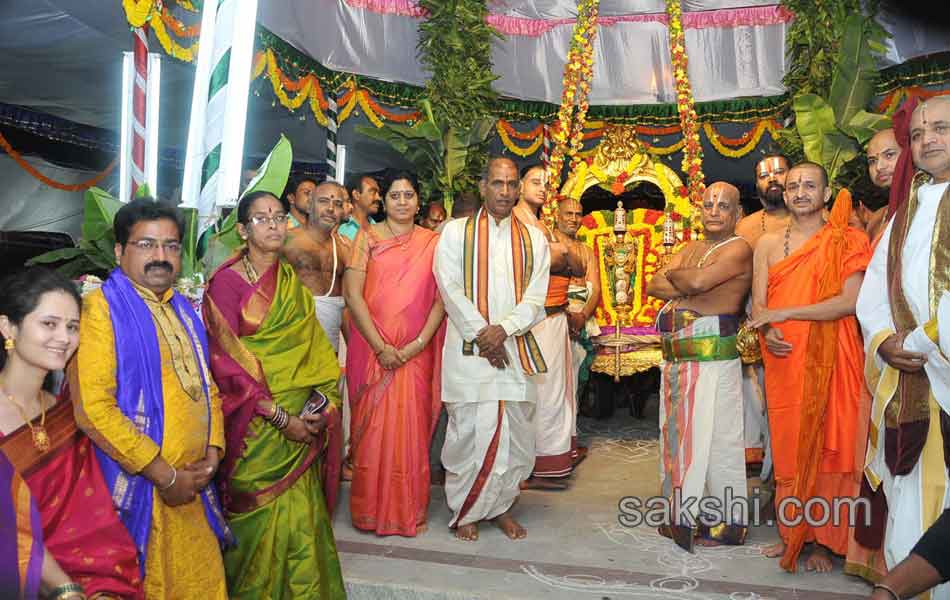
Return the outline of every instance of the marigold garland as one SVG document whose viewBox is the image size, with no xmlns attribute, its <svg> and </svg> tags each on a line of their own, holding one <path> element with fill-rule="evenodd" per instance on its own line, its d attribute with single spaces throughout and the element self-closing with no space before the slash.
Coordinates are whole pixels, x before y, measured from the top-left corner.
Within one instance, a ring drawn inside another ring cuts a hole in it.
<svg viewBox="0 0 950 600">
<path fill-rule="evenodd" d="M 199 42 L 197 39 L 192 45 L 185 47 L 178 43 L 171 37 L 166 29 L 165 21 L 161 18 L 150 18 L 149 22 L 159 42 L 167 54 L 168 54 L 179 60 L 186 62 L 194 62 L 198 52 Z"/>
<path fill-rule="evenodd" d="M 82 191 L 97 185 L 111 173 L 118 164 L 118 157 L 113 160 L 104 170 L 90 179 L 85 181 L 73 184 L 64 184 L 51 179 L 41 173 L 34 167 L 22 158 L 22 156 L 15 150 L 11 146 L 4 136 L 0 132 L 0 148 L 24 170 L 29 174 L 46 185 L 53 188 L 68 192 Z"/>
<path fill-rule="evenodd" d="M 574 166 L 582 149 L 584 124 L 589 106 L 588 99 L 593 72 L 593 43 L 596 33 L 599 0 L 579 0 L 577 7 L 578 16 L 573 30 L 567 59 L 564 69 L 562 99 L 557 118 L 550 129 L 553 146 L 547 166 L 546 198 L 542 208 L 542 214 L 545 221 L 552 227 L 557 206 L 557 197 L 565 156 L 569 156 Z"/>
<path fill-rule="evenodd" d="M 125 11 L 127 20 L 131 27 L 136 28 L 142 27 L 151 17 L 154 6 L 154 0 L 122 0 L 122 6 Z"/>
<path fill-rule="evenodd" d="M 161 11 L 160 17 L 163 23 L 178 37 L 185 37 L 190 38 L 197 37 L 200 33 L 200 20 L 191 26 L 187 26 L 171 14 L 167 7 L 163 7 Z"/>
<path fill-rule="evenodd" d="M 738 158 L 746 155 L 756 148 L 760 142 L 763 135 L 767 130 L 774 139 L 777 130 L 782 128 L 773 120 L 762 120 L 756 126 L 738 139 L 727 138 L 718 134 L 714 129 L 711 123 L 704 123 L 703 128 L 707 138 L 716 150 L 721 154 L 730 158 Z M 730 149 L 725 145 L 739 146 L 735 149 Z"/>
<path fill-rule="evenodd" d="M 496 130 L 502 142 L 509 151 L 518 156 L 525 158 L 534 154 L 539 150 L 543 142 L 543 135 L 538 135 L 534 140 L 532 144 L 526 148 L 520 147 L 513 142 L 510 136 L 513 130 L 506 127 L 500 119 L 496 124 Z"/>
<path fill-rule="evenodd" d="M 679 113 L 685 148 L 682 164 L 682 170 L 687 176 L 687 186 L 691 201 L 696 205 L 700 205 L 705 188 L 702 167 L 702 151 L 693 95 L 689 78 L 685 36 L 682 23 L 682 12 L 680 0 L 666 0 L 667 13 L 669 17 L 669 31 L 672 65 L 677 98 L 677 108 Z"/>
<path fill-rule="evenodd" d="M 782 127 L 773 119 L 763 119 L 738 138 L 732 138 L 719 134 L 711 123 L 703 123 L 703 129 L 712 146 L 722 155 L 731 158 L 740 158 L 754 151 L 758 146 L 763 135 L 768 132 L 774 136 L 776 131 Z M 499 119 L 495 125 L 500 139 L 507 150 L 520 157 L 532 156 L 539 151 L 543 142 L 543 126 L 539 125 L 527 132 L 520 132 L 507 120 Z M 686 141 L 681 138 L 667 147 L 649 143 L 646 139 L 658 136 L 667 136 L 681 132 L 681 126 L 666 127 L 636 126 L 638 137 L 651 154 L 662 156 L 673 154 L 683 149 Z M 601 121 L 587 123 L 591 127 L 582 134 L 585 141 L 602 137 L 605 123 Z M 596 146 L 576 153 L 580 159 L 587 159 L 597 150 Z M 515 140 L 530 143 L 527 147 L 520 145 Z"/>
</svg>

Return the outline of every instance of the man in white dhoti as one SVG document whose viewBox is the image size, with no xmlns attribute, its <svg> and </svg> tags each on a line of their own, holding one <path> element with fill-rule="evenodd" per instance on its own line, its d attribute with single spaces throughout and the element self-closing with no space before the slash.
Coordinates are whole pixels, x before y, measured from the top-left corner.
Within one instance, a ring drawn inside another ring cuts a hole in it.
<svg viewBox="0 0 950 600">
<path fill-rule="evenodd" d="M 889 569 L 906 558 L 920 537 L 950 505 L 950 480 L 948 476 L 950 420 L 950 283 L 950 133 L 950 98 L 936 97 L 916 107 L 910 119 L 910 147 L 913 163 L 926 177 L 919 174 L 907 200 L 901 204 L 886 227 L 869 266 L 857 301 L 857 314 L 863 330 L 866 347 L 868 386 L 874 393 L 865 477 L 874 494 L 884 493 L 886 504 L 872 495 L 872 507 L 886 511 L 886 519 L 872 519 L 872 527 L 859 529 L 857 538 L 867 548 L 883 542 L 884 557 Z M 931 591 L 933 599 L 950 599 L 950 585 L 944 584 Z"/>
<path fill-rule="evenodd" d="M 567 479 L 573 470 L 576 451 L 576 417 L 577 411 L 576 386 L 566 310 L 568 305 L 568 292 L 571 276 L 582 276 L 584 269 L 580 256 L 574 251 L 572 241 L 558 231 L 549 229 L 537 216 L 545 198 L 545 170 L 540 164 L 523 169 L 520 199 L 512 212 L 520 221 L 540 232 L 548 241 L 551 256 L 550 277 L 544 305 L 546 318 L 531 329 L 549 368 L 547 372 L 537 377 L 538 392 L 535 413 L 535 463 L 532 476 L 521 486 L 526 489 L 547 489 L 562 490 L 568 487 Z"/>
<path fill-rule="evenodd" d="M 340 357 L 341 331 L 345 303 L 342 294 L 342 276 L 351 259 L 352 242 L 338 233 L 337 228 L 343 215 L 347 189 L 335 182 L 327 181 L 316 186 L 308 196 L 307 209 L 302 226 L 288 232 L 287 240 L 281 253 L 293 267 L 301 281 L 313 294 L 316 316 L 340 360 L 345 361 L 345 355 Z M 342 373 L 339 382 L 342 404 L 343 456 L 347 456 L 349 435 L 350 411 L 346 390 L 345 377 Z M 343 465 L 343 479 L 348 480 L 352 477 L 348 464 Z"/>
<path fill-rule="evenodd" d="M 345 189 L 335 182 L 329 181 L 319 184 L 314 190 L 310 199 L 305 225 L 288 233 L 287 240 L 282 252 L 284 256 L 293 267 L 301 281 L 314 295 L 316 315 L 335 351 L 339 351 L 339 344 L 344 304 L 342 293 L 342 275 L 350 260 L 351 248 L 350 241 L 333 231 L 338 226 L 345 198 Z"/>
<path fill-rule="evenodd" d="M 748 524 L 746 481 L 744 458 L 742 376 L 736 341 L 739 319 L 752 279 L 752 248 L 734 232 L 740 214 L 739 191 L 730 184 L 719 182 L 708 187 L 703 197 L 702 216 L 706 239 L 690 242 L 659 270 L 647 286 L 648 295 L 668 300 L 658 316 L 657 325 L 662 337 L 663 355 L 660 410 L 661 478 L 664 495 L 673 499 L 669 525 L 661 528 L 661 533 L 672 537 L 679 545 L 692 552 L 695 538 L 705 545 L 743 544 Z M 699 502 L 706 496 L 719 500 L 719 506 Z"/>
<path fill-rule="evenodd" d="M 449 418 L 441 459 L 446 471 L 445 492 L 453 516 L 451 524 L 460 540 L 477 540 L 479 522 L 492 519 L 510 539 L 524 538 L 527 532 L 510 514 L 521 484 L 529 475 L 535 461 L 533 417 L 537 390 L 532 376 L 547 369 L 530 329 L 544 317 L 544 302 L 549 276 L 550 255 L 547 242 L 539 231 L 520 222 L 511 212 L 520 190 L 517 168 L 509 158 L 491 159 L 479 185 L 485 206 L 473 217 L 449 221 L 440 235 L 433 270 L 446 308 L 448 322 L 443 353 L 442 396 Z"/>
<path fill-rule="evenodd" d="M 763 208 L 741 219 L 736 228 L 736 234 L 744 238 L 754 250 L 760 237 L 768 232 L 785 230 L 790 218 L 784 200 L 785 185 L 790 164 L 783 155 L 770 155 L 762 158 L 755 166 L 756 191 Z M 764 381 L 764 373 L 761 359 L 743 365 L 743 387 L 746 459 L 748 463 L 762 463 L 760 475 L 762 480 L 768 479 L 771 472 L 771 453 Z M 751 312 L 751 296 L 744 309 L 747 314 Z M 750 346 L 758 347 L 757 335 L 753 334 L 753 341 Z M 743 354 L 743 358 L 754 359 Z"/>
</svg>

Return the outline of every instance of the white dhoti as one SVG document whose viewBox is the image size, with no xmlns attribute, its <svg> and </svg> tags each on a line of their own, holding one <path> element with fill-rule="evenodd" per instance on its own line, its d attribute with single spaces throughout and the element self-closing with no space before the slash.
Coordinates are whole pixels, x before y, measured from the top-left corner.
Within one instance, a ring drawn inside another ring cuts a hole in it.
<svg viewBox="0 0 950 600">
<path fill-rule="evenodd" d="M 316 317 L 327 336 L 335 352 L 339 352 L 340 333 L 342 321 L 342 315 L 345 304 L 343 296 L 314 296 L 315 308 Z"/>
<path fill-rule="evenodd" d="M 342 318 L 345 302 L 343 296 L 323 296 L 314 296 L 315 310 L 317 319 L 338 356 L 338 360 L 341 367 L 341 375 L 339 379 L 338 387 L 341 395 L 343 436 L 344 445 L 343 450 L 343 457 L 347 456 L 348 452 L 350 413 L 346 392 L 345 373 L 342 369 L 345 368 L 345 342 L 341 351 L 341 334 Z"/>
<path fill-rule="evenodd" d="M 348 391 L 348 387 L 346 384 L 346 373 L 345 369 L 346 361 L 346 350 L 347 348 L 345 339 L 341 336 L 338 357 L 341 373 L 338 386 L 341 400 L 341 414 L 343 437 L 343 451 L 344 463 L 347 462 L 349 454 L 350 429 L 351 421 L 351 409 L 349 404 Z"/>
<path fill-rule="evenodd" d="M 448 505 L 453 512 L 451 527 L 460 526 L 496 517 L 507 511 L 519 495 L 521 482 L 529 477 L 534 461 L 534 433 L 532 423 L 534 403 L 521 401 L 485 402 L 445 403 L 448 419 L 441 459 L 446 471 L 445 490 Z"/>
<path fill-rule="evenodd" d="M 748 518 L 744 443 L 741 363 L 736 354 L 734 341 L 735 325 L 724 325 L 720 331 L 720 316 L 698 317 L 692 324 L 663 335 L 664 359 L 662 366 L 660 413 L 661 481 L 664 495 L 671 497 L 679 490 L 682 512 L 674 516 L 674 524 L 692 527 L 724 523 L 739 528 L 733 533 L 724 533 L 734 544 L 743 542 Z M 718 348 L 709 351 L 707 344 L 711 337 L 719 337 Z M 692 338 L 701 338 L 702 344 L 690 344 Z M 706 496 L 703 506 L 699 502 Z"/>
<path fill-rule="evenodd" d="M 577 405 L 575 389 L 576 373 L 573 368 L 573 358 L 566 314 L 561 312 L 547 317 L 531 330 L 537 342 L 548 366 L 547 372 L 536 376 L 537 390 L 537 405 L 535 410 L 536 454 L 533 476 L 558 478 L 568 476 L 574 468 L 572 452 L 576 443 L 576 427 Z"/>
</svg>

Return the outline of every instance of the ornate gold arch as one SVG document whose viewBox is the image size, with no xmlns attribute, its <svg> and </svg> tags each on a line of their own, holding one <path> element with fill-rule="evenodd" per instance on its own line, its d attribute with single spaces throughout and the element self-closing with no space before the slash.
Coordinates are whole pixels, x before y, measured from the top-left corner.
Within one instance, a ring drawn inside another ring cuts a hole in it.
<svg viewBox="0 0 950 600">
<path fill-rule="evenodd" d="M 672 211 L 686 217 L 692 213 L 689 198 L 679 192 L 686 189 L 676 172 L 659 161 L 655 161 L 637 137 L 634 125 L 606 125 L 601 143 L 595 149 L 592 161 L 581 161 L 569 175 L 561 191 L 562 195 L 579 201 L 586 190 L 596 185 L 616 195 L 638 182 L 649 182 L 659 187 Z"/>
</svg>

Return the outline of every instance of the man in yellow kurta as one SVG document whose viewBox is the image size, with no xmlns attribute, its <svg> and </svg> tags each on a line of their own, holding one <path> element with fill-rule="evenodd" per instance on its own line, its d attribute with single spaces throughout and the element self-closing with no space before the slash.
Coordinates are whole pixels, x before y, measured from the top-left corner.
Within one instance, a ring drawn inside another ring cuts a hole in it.
<svg viewBox="0 0 950 600">
<path fill-rule="evenodd" d="M 201 321 L 187 301 L 170 287 L 180 271 L 182 220 L 175 210 L 143 198 L 122 206 L 114 220 L 118 266 L 101 288 L 85 297 L 82 314 L 79 352 L 70 369 L 70 386 L 78 424 L 93 439 L 117 510 L 136 543 L 143 569 L 146 598 L 183 600 L 228 598 L 219 544 L 231 541 L 211 480 L 224 452 L 223 418 L 217 392 L 208 369 L 206 335 Z"/>
</svg>

